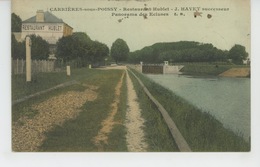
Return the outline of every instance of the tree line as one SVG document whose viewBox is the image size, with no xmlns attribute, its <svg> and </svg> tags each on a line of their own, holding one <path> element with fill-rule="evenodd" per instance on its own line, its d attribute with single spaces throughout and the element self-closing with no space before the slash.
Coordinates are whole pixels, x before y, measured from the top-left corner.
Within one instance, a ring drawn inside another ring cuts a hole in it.
<svg viewBox="0 0 260 167">
<path fill-rule="evenodd" d="M 83 67 L 89 64 L 96 65 L 103 65 L 105 60 L 108 59 L 117 63 L 124 61 L 128 63 L 140 63 L 140 61 L 147 63 L 161 63 L 164 61 L 169 61 L 170 63 L 187 62 L 226 62 L 230 60 L 235 64 L 243 64 L 243 61 L 247 59 L 248 55 L 244 46 L 235 44 L 229 51 L 219 49 L 210 44 L 206 44 L 193 41 L 166 42 L 162 43 L 156 43 L 150 46 L 147 46 L 140 50 L 137 50 L 133 52 L 129 52 L 129 48 L 126 42 L 122 39 L 117 39 L 112 45 L 110 51 L 107 45 L 98 41 L 93 41 L 85 32 L 74 32 L 72 35 L 60 38 L 56 45 L 56 51 L 55 55 L 57 59 L 63 62 L 68 63 L 73 61 L 77 63 L 79 67 Z M 50 46 L 46 40 L 39 36 L 34 35 L 30 35 L 32 42 L 32 55 L 33 59 L 37 59 L 44 60 L 48 59 L 50 52 Z M 25 59 L 25 41 L 21 42 L 17 42 L 13 34 L 12 35 L 12 57 L 16 59 Z M 21 18 L 12 12 L 12 32 L 21 32 Z"/>
<path fill-rule="evenodd" d="M 142 61 L 146 63 L 161 63 L 164 61 L 177 62 L 226 62 L 231 59 L 234 64 L 243 64 L 243 61 L 247 59 L 248 55 L 249 54 L 245 51 L 245 47 L 240 45 L 235 45 L 228 51 L 219 49 L 215 47 L 211 44 L 205 44 L 197 42 L 191 41 L 178 41 L 180 42 L 157 43 L 150 46 L 144 47 L 143 49 L 135 51 L 130 53 L 128 58 L 128 62 L 133 63 L 138 63 Z"/>
</svg>

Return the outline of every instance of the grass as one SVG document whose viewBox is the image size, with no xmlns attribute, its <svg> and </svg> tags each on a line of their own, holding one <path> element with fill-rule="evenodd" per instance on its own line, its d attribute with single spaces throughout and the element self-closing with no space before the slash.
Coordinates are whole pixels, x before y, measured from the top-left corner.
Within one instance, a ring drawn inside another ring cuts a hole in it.
<svg viewBox="0 0 260 167">
<path fill-rule="evenodd" d="M 125 75 L 123 80 L 123 84 L 121 90 L 120 98 L 120 102 L 118 107 L 118 111 L 114 118 L 114 122 L 115 120 L 116 124 L 114 124 L 113 130 L 110 134 L 108 140 L 109 145 L 105 145 L 105 150 L 108 151 L 126 152 L 127 151 L 126 137 L 125 137 L 127 132 L 126 131 L 125 122 L 127 107 L 127 90 L 126 79 L 126 75 Z"/>
<path fill-rule="evenodd" d="M 178 151 L 177 145 L 175 143 L 167 126 L 159 112 L 150 100 L 142 89 L 138 82 L 133 76 L 131 73 L 129 73 L 134 85 L 134 87 L 136 91 L 142 112 L 142 117 L 146 120 L 144 129 L 145 133 L 145 139 L 149 146 L 147 151 L 154 152 L 163 152 Z"/>
<path fill-rule="evenodd" d="M 101 127 L 101 123 L 107 116 L 109 112 L 111 103 L 113 102 L 114 96 L 114 89 L 122 74 L 123 70 L 108 70 L 110 71 L 91 69 L 86 69 L 81 69 L 73 70 L 71 77 L 66 77 L 66 73 L 43 73 L 38 75 L 32 83 L 26 83 L 22 76 L 13 76 L 12 87 L 14 99 L 23 97 L 23 96 L 32 94 L 42 90 L 47 89 L 66 81 L 76 80 L 80 83 L 94 85 L 100 87 L 97 91 L 99 97 L 94 101 L 85 103 L 81 109 L 82 111 L 76 119 L 66 121 L 62 126 L 56 126 L 50 131 L 46 133 L 46 139 L 40 149 L 40 151 L 51 151 L 49 152 L 66 151 L 72 152 L 81 151 L 97 151 L 97 147 L 93 143 L 92 139 L 96 136 Z M 66 92 L 71 90 L 78 91 L 82 91 L 83 87 L 79 84 L 77 84 L 55 90 L 12 106 L 12 121 L 15 122 L 22 116 L 26 116 L 32 118 L 37 115 L 37 111 L 32 110 L 31 107 L 34 104 L 39 103 L 49 98 Z M 116 121 L 122 123 L 116 125 L 109 137 L 108 145 L 105 146 L 103 151 L 126 151 L 125 135 L 126 131 L 124 127 L 124 121 L 126 106 L 126 89 L 124 85 L 122 88 L 122 93 L 120 98 L 123 102 L 119 106 L 120 111 L 116 116 Z"/>
<path fill-rule="evenodd" d="M 66 73 L 43 73 L 35 77 L 35 81 L 27 84 L 22 76 L 13 76 L 12 87 L 14 99 L 22 97 L 54 86 L 58 84 L 72 80 L 76 80 L 81 83 L 99 86 L 97 92 L 99 96 L 95 101 L 86 103 L 81 109 L 82 111 L 76 119 L 66 121 L 62 126 L 57 126 L 50 131 L 46 133 L 46 139 L 41 147 L 41 151 L 49 151 L 53 152 L 60 151 L 79 152 L 92 151 L 97 151 L 97 147 L 93 143 L 92 138 L 96 136 L 101 126 L 101 122 L 107 117 L 110 106 L 114 98 L 114 89 L 121 76 L 123 71 L 119 70 L 111 70 L 107 71 L 92 69 L 83 69 L 72 70 L 72 77 L 66 77 Z M 190 104 L 186 101 L 176 96 L 172 92 L 153 82 L 141 74 L 136 73 L 150 91 L 165 108 L 169 113 L 193 151 L 250 151 L 250 143 L 245 142 L 242 137 L 235 134 L 230 130 L 224 128 L 222 124 L 213 117 L 207 113 L 203 112 Z M 135 79 L 130 75 L 133 81 L 139 100 L 142 111 L 142 115 L 146 120 L 144 129 L 146 140 L 149 146 L 149 151 L 178 151 L 178 150 L 162 117 L 147 97 Z M 126 130 L 124 126 L 125 114 L 127 107 L 127 95 L 126 82 L 124 77 L 124 82 L 121 90 L 119 110 L 115 117 L 116 124 L 109 136 L 108 144 L 103 147 L 104 151 L 127 151 L 125 136 Z M 51 97 L 71 90 L 82 91 L 83 87 L 78 84 L 58 89 L 26 101 L 16 105 L 12 106 L 12 119 L 14 122 L 24 115 L 32 119 L 38 112 L 31 109 L 31 105 L 45 100 Z"/>
<path fill-rule="evenodd" d="M 49 73 L 39 73 L 32 76 L 32 81 L 30 82 L 26 82 L 25 78 L 25 74 L 16 75 L 12 75 L 12 100 L 16 100 L 21 98 L 49 88 L 53 87 L 64 82 L 72 80 L 71 78 L 67 77 L 65 72 L 53 72 Z"/>
<path fill-rule="evenodd" d="M 180 71 L 184 73 L 184 74 L 199 75 L 214 75 L 216 76 L 232 68 L 250 68 L 249 66 L 241 65 L 216 65 L 218 66 L 211 64 L 186 64 Z"/>
<path fill-rule="evenodd" d="M 154 97 L 160 102 L 169 113 L 169 114 L 190 146 L 192 151 L 203 152 L 227 152 L 246 151 L 250 151 L 250 143 L 245 142 L 242 136 L 239 136 L 230 130 L 223 127 L 222 123 L 221 123 L 208 113 L 202 111 L 189 103 L 183 99 L 177 96 L 169 90 L 155 83 L 143 75 L 135 71 L 135 74 L 139 77 L 149 90 Z"/>
<path fill-rule="evenodd" d="M 80 69 L 73 71 L 72 77 L 67 77 L 65 72 L 57 72 L 43 73 L 39 73 L 36 75 L 32 76 L 32 81 L 28 83 L 25 80 L 25 75 L 12 75 L 12 100 L 16 100 L 24 97 L 38 92 L 44 90 L 51 88 L 62 83 L 71 81 L 76 79 L 76 80 L 80 81 L 85 78 L 87 77 L 86 74 L 91 73 L 93 73 L 93 71 L 91 72 L 87 69 Z M 29 107 L 33 104 L 38 103 L 53 96 L 63 93 L 65 91 L 72 90 L 76 90 L 81 91 L 82 87 L 78 85 L 77 86 L 73 85 L 69 86 L 64 89 L 57 89 L 39 96 L 30 99 L 21 103 L 12 106 L 12 120 L 13 122 L 17 120 L 20 116 L 28 114 L 32 109 Z M 30 113 L 32 114 L 30 115 L 36 115 L 34 114 Z"/>
<path fill-rule="evenodd" d="M 62 127 L 60 126 L 55 127 L 52 131 L 46 133 L 47 138 L 41 147 L 41 151 L 63 151 L 67 152 L 88 151 L 96 151 L 99 149 L 93 144 L 93 139 L 98 133 L 101 128 L 101 123 L 108 115 L 110 109 L 110 105 L 113 101 L 114 97 L 114 89 L 116 85 L 120 78 L 122 71 L 118 70 L 112 71 L 101 71 L 97 72 L 89 73 L 88 77 L 82 80 L 83 83 L 95 85 L 99 87 L 98 92 L 98 97 L 95 101 L 91 102 L 87 102 L 81 109 L 82 111 L 78 117 L 73 120 L 69 120 L 64 123 Z M 122 144 L 115 148 L 109 144 L 104 146 L 102 151 L 121 151 L 125 149 L 124 138 L 123 128 L 118 135 L 109 140 L 115 141 Z"/>
</svg>

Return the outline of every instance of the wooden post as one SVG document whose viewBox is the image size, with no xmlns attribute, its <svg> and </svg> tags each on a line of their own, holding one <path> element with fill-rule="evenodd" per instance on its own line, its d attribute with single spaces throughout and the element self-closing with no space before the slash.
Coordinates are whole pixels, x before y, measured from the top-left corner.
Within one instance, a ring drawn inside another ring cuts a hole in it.
<svg viewBox="0 0 260 167">
<path fill-rule="evenodd" d="M 67 76 L 70 76 L 71 75 L 70 66 L 67 66 Z"/>
<path fill-rule="evenodd" d="M 26 81 L 29 82 L 31 81 L 31 40 L 29 36 L 27 36 L 26 39 Z"/>
<path fill-rule="evenodd" d="M 21 74 L 25 73 L 24 72 L 24 64 L 25 62 L 22 58 L 21 63 L 22 67 L 21 68 Z"/>
<path fill-rule="evenodd" d="M 168 68 L 168 61 L 164 61 L 163 70 L 163 74 L 165 74 Z"/>
<path fill-rule="evenodd" d="M 143 73 L 143 70 L 142 72 L 143 68 L 143 62 L 140 62 L 140 72 Z"/>
<path fill-rule="evenodd" d="M 16 74 L 19 74 L 19 59 L 17 59 L 16 66 Z"/>
</svg>

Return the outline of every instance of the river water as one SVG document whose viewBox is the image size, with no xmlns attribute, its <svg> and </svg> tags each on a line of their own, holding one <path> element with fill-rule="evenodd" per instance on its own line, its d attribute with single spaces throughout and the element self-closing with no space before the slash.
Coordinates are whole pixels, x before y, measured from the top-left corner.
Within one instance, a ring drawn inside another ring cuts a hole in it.
<svg viewBox="0 0 260 167">
<path fill-rule="evenodd" d="M 170 74 L 172 75 L 158 75 L 148 74 L 147 76 L 153 80 L 157 83 L 173 91 L 176 95 L 180 96 L 199 108 L 206 112 L 208 112 L 221 122 L 222 122 L 225 127 L 230 129 L 234 131 L 235 133 L 242 134 L 245 140 L 249 141 L 248 140 L 250 136 L 250 79 L 246 78 L 236 78 L 214 77 L 195 77 L 184 75 Z"/>
</svg>

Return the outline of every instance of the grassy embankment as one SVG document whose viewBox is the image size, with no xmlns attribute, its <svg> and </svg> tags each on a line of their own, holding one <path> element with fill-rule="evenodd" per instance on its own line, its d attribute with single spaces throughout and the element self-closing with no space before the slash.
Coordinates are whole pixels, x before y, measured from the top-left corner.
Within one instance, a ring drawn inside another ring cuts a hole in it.
<svg viewBox="0 0 260 167">
<path fill-rule="evenodd" d="M 65 82 L 70 81 L 75 77 L 68 77 L 66 76 L 66 72 L 60 72 L 58 73 L 39 73 L 32 76 L 32 81 L 27 83 L 26 80 L 25 74 L 16 75 L 12 75 L 12 100 L 16 100 L 21 98 L 35 93 L 52 87 L 62 83 Z"/>
<path fill-rule="evenodd" d="M 201 151 L 199 152 L 208 151 L 219 151 L 223 152 L 228 151 L 250 151 L 250 144 L 245 141 L 241 136 L 238 136 L 230 130 L 223 127 L 222 123 L 221 123 L 208 113 L 202 111 L 189 103 L 183 99 L 175 95 L 170 91 L 159 85 L 155 83 L 143 75 L 135 71 L 135 73 L 143 82 L 149 90 L 154 97 L 163 105 L 179 129 L 189 145 L 193 151 Z M 143 110 L 149 110 L 149 106 L 145 106 L 147 108 Z"/>
<path fill-rule="evenodd" d="M 26 84 L 22 76 L 13 77 L 12 88 L 14 97 L 22 97 L 54 86 L 58 84 L 72 80 L 77 80 L 79 83 L 93 85 L 100 87 L 97 89 L 98 97 L 95 101 L 85 103 L 81 108 L 82 111 L 76 119 L 66 121 L 63 125 L 54 127 L 51 131 L 46 133 L 47 138 L 39 150 L 44 151 L 97 151 L 97 147 L 93 143 L 92 139 L 96 136 L 101 127 L 101 123 L 107 116 L 109 112 L 110 106 L 114 98 L 114 89 L 121 76 L 123 71 L 119 70 L 111 70 L 107 71 L 91 69 L 79 69 L 72 71 L 72 76 L 68 79 L 65 73 L 44 73 L 37 75 L 36 80 L 31 83 Z M 32 111 L 31 105 L 39 103 L 53 96 L 61 94 L 71 90 L 76 91 L 81 91 L 86 88 L 79 84 L 68 86 L 68 87 L 58 89 L 18 104 L 13 106 L 12 111 L 12 118 L 14 122 L 24 115 L 30 115 L 31 120 L 37 113 L 37 111 Z M 126 131 L 123 124 L 125 119 L 126 103 L 122 102 L 119 107 L 119 111 L 115 117 L 115 121 L 120 122 L 118 125 L 117 123 L 110 135 L 108 144 L 104 146 L 104 151 L 126 151 L 126 146 L 125 135 Z M 121 97 L 122 101 L 126 101 L 126 89 L 123 85 Z"/>
<path fill-rule="evenodd" d="M 80 108 L 82 111 L 76 119 L 68 120 L 61 126 L 56 126 L 50 131 L 46 133 L 46 139 L 40 149 L 42 151 L 68 151 L 72 152 L 77 151 L 98 151 L 92 140 L 97 134 L 101 127 L 101 122 L 107 117 L 110 106 L 114 98 L 114 89 L 123 71 L 119 70 L 111 70 L 107 71 L 91 69 L 78 69 L 72 71 L 71 77 L 67 77 L 65 72 L 53 73 L 41 73 L 33 77 L 33 81 L 30 83 L 25 83 L 25 75 L 17 75 L 12 77 L 12 95 L 14 100 L 52 87 L 62 83 L 75 80 L 81 83 L 62 88 L 60 88 L 12 106 L 12 119 L 14 123 L 21 117 L 25 115 L 31 119 L 38 114 L 38 111 L 32 109 L 32 105 L 42 102 L 50 98 L 64 93 L 70 91 L 82 91 L 86 88 L 80 84 L 86 84 L 98 86 L 100 88 L 97 89 L 98 97 L 95 101 L 88 102 Z M 149 151 L 176 151 L 177 147 L 172 139 L 168 130 L 161 116 L 154 108 L 154 107 L 134 79 L 133 81 L 138 94 L 143 111 L 143 115 L 147 121 L 145 129 L 146 139 L 149 145 Z M 127 107 L 127 90 L 125 78 L 124 78 L 120 96 L 119 111 L 115 116 L 114 120 L 115 122 L 113 129 L 108 138 L 108 144 L 104 144 L 103 151 L 127 151 L 125 135 L 126 131 L 124 124 Z"/>
<path fill-rule="evenodd" d="M 177 145 L 176 144 L 172 138 L 171 134 L 163 118 L 159 112 L 157 111 L 155 106 L 150 100 L 142 89 L 142 88 L 138 82 L 130 72 L 129 73 L 130 77 L 133 83 L 138 97 L 138 101 L 140 105 L 140 107 L 142 111 L 142 116 L 145 120 L 145 125 L 144 127 L 146 143 L 147 142 L 149 146 L 147 151 L 155 151 L 160 152 L 158 151 L 165 152 L 174 151 L 178 151 Z"/>
<path fill-rule="evenodd" d="M 182 74 L 193 75 L 211 75 L 216 76 L 232 68 L 250 68 L 250 66 L 242 65 L 223 65 L 203 64 L 185 64 L 184 67 L 180 71 L 184 73 Z"/>
</svg>

